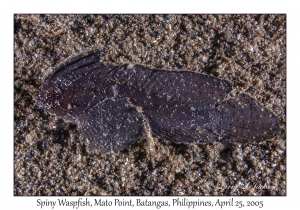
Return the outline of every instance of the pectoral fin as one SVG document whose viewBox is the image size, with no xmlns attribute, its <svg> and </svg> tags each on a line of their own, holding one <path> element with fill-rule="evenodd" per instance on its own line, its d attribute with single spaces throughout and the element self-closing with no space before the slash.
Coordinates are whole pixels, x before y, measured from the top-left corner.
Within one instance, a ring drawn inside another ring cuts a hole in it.
<svg viewBox="0 0 300 210">
<path fill-rule="evenodd" d="M 91 151 L 97 149 L 104 153 L 106 152 L 113 151 L 115 152 L 122 149 L 127 148 L 133 143 L 139 139 L 144 133 L 143 124 L 143 119 L 141 114 L 137 112 L 135 107 L 129 103 L 127 98 L 120 98 L 118 99 L 109 99 L 103 102 L 96 105 L 92 108 L 87 111 L 82 117 L 80 121 L 80 129 L 81 137 L 88 139 L 89 143 L 89 150 Z"/>
</svg>

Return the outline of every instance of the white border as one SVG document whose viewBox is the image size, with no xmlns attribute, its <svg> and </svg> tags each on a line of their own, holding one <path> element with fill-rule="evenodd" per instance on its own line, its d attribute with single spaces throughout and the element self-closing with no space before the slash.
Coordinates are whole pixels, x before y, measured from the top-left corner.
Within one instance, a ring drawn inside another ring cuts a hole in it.
<svg viewBox="0 0 300 210">
<path fill-rule="evenodd" d="M 299 172 L 299 144 L 300 140 L 297 132 L 298 128 L 300 104 L 299 98 L 300 94 L 299 79 L 299 48 L 299 5 L 293 1 L 266 0 L 244 1 L 239 0 L 233 1 L 216 0 L 212 1 L 191 1 L 187 0 L 181 1 L 167 1 L 159 0 L 143 1 L 139 0 L 107 1 L 96 0 L 90 1 L 65 1 L 61 0 L 41 1 L 25 1 L 17 0 L 6 2 L 2 1 L 0 8 L 1 31 L 0 35 L 1 49 L 1 99 L 1 130 L 2 136 L 0 149 L 1 179 L 1 200 L 0 207 L 4 209 L 18 208 L 24 210 L 36 207 L 38 197 L 13 197 L 13 190 L 13 96 L 13 14 L 18 13 L 128 13 L 287 13 L 287 53 L 288 57 L 287 62 L 288 71 L 287 76 L 287 118 L 288 122 L 287 127 L 287 161 L 287 197 L 234 197 L 234 199 L 241 200 L 262 200 L 265 202 L 264 209 L 271 209 L 290 206 L 294 207 L 298 206 L 298 198 L 299 182 L 297 178 Z M 204 200 L 214 200 L 218 197 L 195 197 Z M 158 197 L 161 199 L 170 200 L 175 197 Z M 47 199 L 57 199 L 55 196 Z M 109 199 L 113 199 L 116 197 L 105 197 Z M 224 200 L 227 197 L 219 197 Z"/>
</svg>

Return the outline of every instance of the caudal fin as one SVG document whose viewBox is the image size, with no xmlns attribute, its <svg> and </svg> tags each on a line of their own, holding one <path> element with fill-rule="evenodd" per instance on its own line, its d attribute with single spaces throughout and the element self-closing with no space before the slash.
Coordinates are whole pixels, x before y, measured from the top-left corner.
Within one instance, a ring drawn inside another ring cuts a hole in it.
<svg viewBox="0 0 300 210">
<path fill-rule="evenodd" d="M 241 94 L 237 99 L 231 99 L 217 108 L 215 111 L 219 113 L 214 116 L 219 116 L 219 118 L 215 120 L 217 126 L 225 135 L 223 136 L 229 136 L 234 138 L 233 140 L 242 142 L 253 141 L 260 141 L 264 140 L 269 139 L 278 135 L 279 127 L 278 119 L 275 115 L 265 108 L 257 104 L 254 99 L 251 98 L 245 94 Z"/>
</svg>

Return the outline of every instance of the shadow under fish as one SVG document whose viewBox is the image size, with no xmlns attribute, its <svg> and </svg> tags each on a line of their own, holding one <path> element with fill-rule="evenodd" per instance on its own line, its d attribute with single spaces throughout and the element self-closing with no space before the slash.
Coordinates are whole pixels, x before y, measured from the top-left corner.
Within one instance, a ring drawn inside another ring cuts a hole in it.
<svg viewBox="0 0 300 210">
<path fill-rule="evenodd" d="M 202 143 L 218 141 L 225 142 L 235 141 L 240 142 L 249 142 L 266 140 L 277 135 L 279 128 L 277 117 L 268 110 L 258 104 L 251 98 L 245 94 L 241 94 L 236 98 L 224 101 L 225 96 L 232 90 L 231 84 L 227 81 L 206 75 L 187 71 L 171 71 L 151 69 L 140 65 L 127 64 L 120 66 L 107 66 L 100 62 L 100 50 L 96 50 L 75 57 L 59 66 L 56 71 L 48 76 L 44 81 L 37 101 L 38 105 L 48 112 L 73 123 L 77 124 L 82 138 L 88 139 L 90 151 L 97 149 L 102 152 L 117 151 L 124 148 L 135 142 L 147 132 L 161 140 L 168 140 L 178 143 L 198 142 Z"/>
</svg>

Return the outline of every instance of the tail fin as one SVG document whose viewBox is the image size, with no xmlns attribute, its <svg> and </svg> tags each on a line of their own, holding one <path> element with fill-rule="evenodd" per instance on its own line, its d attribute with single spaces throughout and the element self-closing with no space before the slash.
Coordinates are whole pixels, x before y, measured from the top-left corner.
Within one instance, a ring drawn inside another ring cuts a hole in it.
<svg viewBox="0 0 300 210">
<path fill-rule="evenodd" d="M 277 117 L 267 109 L 259 105 L 251 98 L 245 94 L 241 94 L 237 99 L 231 99 L 226 102 L 216 109 L 217 114 L 214 116 L 221 116 L 217 119 L 215 121 L 217 127 L 224 132 L 225 136 L 230 136 L 234 137 L 234 140 L 242 142 L 253 141 L 260 141 L 264 140 L 269 139 L 277 135 L 279 130 L 279 125 Z"/>
</svg>

